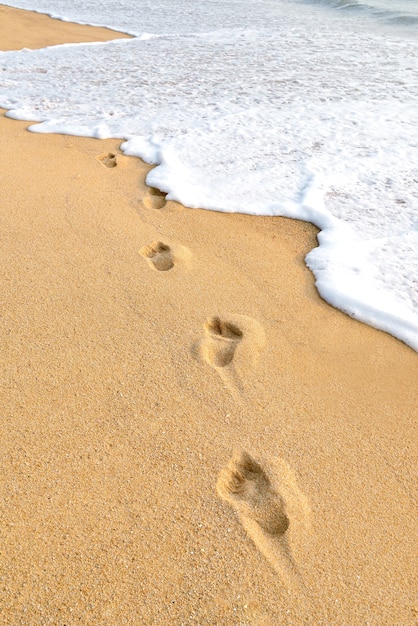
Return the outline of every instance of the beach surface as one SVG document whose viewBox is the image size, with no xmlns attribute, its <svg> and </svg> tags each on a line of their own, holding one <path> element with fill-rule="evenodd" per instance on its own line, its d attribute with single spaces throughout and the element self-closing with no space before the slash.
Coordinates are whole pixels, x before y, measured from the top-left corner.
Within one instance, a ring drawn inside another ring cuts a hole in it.
<svg viewBox="0 0 418 626">
<path fill-rule="evenodd" d="M 1 328 L 0 625 L 255 625 L 416 625 L 417 546 L 416 483 L 418 357 L 414 351 L 391 336 L 353 320 L 321 301 L 303 257 L 317 244 L 315 227 L 295 220 L 220 213 L 184 208 L 144 183 L 151 166 L 121 153 L 118 141 L 29 133 L 29 123 L 9 119 L 0 113 L 0 142 L 2 154 L 0 220 Z M 2 6 L 0 10 L 1 49 L 8 50 L 119 37 L 110 30 L 81 26 Z"/>
</svg>

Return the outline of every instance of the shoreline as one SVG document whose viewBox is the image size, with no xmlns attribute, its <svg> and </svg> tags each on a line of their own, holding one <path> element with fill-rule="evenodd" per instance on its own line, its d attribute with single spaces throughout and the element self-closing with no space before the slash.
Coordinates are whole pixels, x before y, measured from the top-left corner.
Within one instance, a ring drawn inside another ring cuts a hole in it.
<svg viewBox="0 0 418 626">
<path fill-rule="evenodd" d="M 120 152 L 120 141 L 27 133 L 28 123 L 7 118 L 0 112 L 3 190 L 1 217 L 3 306 L 0 319 L 3 362 L 2 479 L 0 490 L 1 551 L 4 580 L 0 596 L 0 624 L 86 623 L 91 624 L 353 624 L 414 624 L 416 523 L 414 519 L 417 357 L 413 350 L 393 337 L 347 317 L 321 300 L 303 258 L 316 243 L 316 229 L 310 224 L 284 218 L 269 218 L 187 209 L 152 190 L 143 182 L 151 167 Z M 271 482 L 266 508 L 283 530 L 267 534 L 252 516 L 248 500 L 238 506 L 216 485 L 221 470 L 228 486 L 228 463 L 233 449 L 245 449 L 263 470 L 253 467 L 263 499 L 263 471 Z M 93 38 L 97 29 L 51 20 L 48 27 L 29 29 L 40 14 L 10 9 L 8 27 L 1 21 L 3 46 L 19 37 L 29 46 L 50 41 L 59 25 L 62 39 L 79 28 Z"/>
<path fill-rule="evenodd" d="M 56 18 L 52 18 L 47 14 L 15 8 L 0 4 L 1 31 L 8 34 L 2 39 L 1 50 L 18 50 L 24 47 L 34 49 L 66 43 L 78 43 L 108 41 L 119 38 L 132 38 L 132 36 L 112 29 L 72 23 Z"/>
</svg>

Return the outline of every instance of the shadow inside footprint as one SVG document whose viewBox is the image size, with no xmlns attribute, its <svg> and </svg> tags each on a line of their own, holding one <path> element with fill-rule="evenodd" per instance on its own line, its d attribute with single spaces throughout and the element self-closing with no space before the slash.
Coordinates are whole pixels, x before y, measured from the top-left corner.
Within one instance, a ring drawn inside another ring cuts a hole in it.
<svg viewBox="0 0 418 626">
<path fill-rule="evenodd" d="M 117 166 L 117 156 L 113 153 L 104 153 L 104 154 L 97 156 L 96 159 L 99 162 L 104 166 L 108 168 L 113 168 Z"/>
<path fill-rule="evenodd" d="M 246 452 L 239 452 L 234 454 L 227 466 L 221 470 L 217 483 L 217 491 L 221 498 L 229 502 L 241 516 L 243 520 L 247 519 L 257 523 L 262 530 L 269 534 L 278 538 L 284 535 L 289 527 L 289 520 L 286 514 L 283 499 L 273 488 L 267 475 L 261 466 Z"/>
<path fill-rule="evenodd" d="M 170 246 L 159 241 L 144 247 L 140 250 L 140 254 L 146 258 L 147 258 L 153 268 L 158 271 L 167 271 L 174 267 L 174 263 L 173 254 Z"/>
<path fill-rule="evenodd" d="M 205 359 L 213 366 L 218 367 L 224 367 L 233 361 L 235 351 L 238 344 L 243 339 L 243 332 L 236 326 L 229 322 L 223 321 L 218 317 L 209 317 L 204 326 L 206 337 L 204 348 Z"/>
<path fill-rule="evenodd" d="M 148 192 L 151 195 L 155 196 L 164 197 L 165 199 L 166 194 L 157 188 L 155 187 L 149 187 Z"/>
<path fill-rule="evenodd" d="M 167 194 L 154 187 L 148 187 L 147 193 L 143 201 L 144 206 L 148 208 L 157 209 L 162 209 L 166 204 L 166 196 Z"/>
<path fill-rule="evenodd" d="M 230 504 L 238 514 L 243 527 L 256 546 L 275 570 L 285 587 L 293 593 L 306 594 L 307 590 L 298 565 L 306 559 L 303 544 L 308 538 L 310 531 L 310 508 L 306 498 L 298 487 L 293 471 L 281 458 L 269 468 L 273 470 L 270 479 L 263 467 L 244 451 L 236 451 L 228 463 L 219 474 L 216 486 L 219 496 Z M 296 546 L 296 560 L 293 555 Z"/>
</svg>

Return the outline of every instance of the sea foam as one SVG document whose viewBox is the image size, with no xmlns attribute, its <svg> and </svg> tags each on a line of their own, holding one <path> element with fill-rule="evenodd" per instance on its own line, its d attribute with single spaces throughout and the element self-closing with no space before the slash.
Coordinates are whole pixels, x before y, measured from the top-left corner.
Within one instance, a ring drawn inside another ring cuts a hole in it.
<svg viewBox="0 0 418 626">
<path fill-rule="evenodd" d="M 134 39 L 102 43 L 56 46 L 40 50 L 0 53 L 0 106 L 9 109 L 9 116 L 39 122 L 30 130 L 124 139 L 122 150 L 157 165 L 148 175 L 148 183 L 168 193 L 168 197 L 192 207 L 260 215 L 281 215 L 310 221 L 319 227 L 318 245 L 305 260 L 315 275 L 317 288 L 324 299 L 354 317 L 392 334 L 418 351 L 418 137 L 416 131 L 416 104 L 418 93 L 418 43 L 409 35 L 362 27 L 358 20 L 285 0 L 209 1 L 158 0 L 143 3 L 139 13 L 125 0 L 86 3 L 51 0 L 17 0 L 13 5 L 36 9 L 76 21 L 114 27 L 137 35 Z"/>
</svg>

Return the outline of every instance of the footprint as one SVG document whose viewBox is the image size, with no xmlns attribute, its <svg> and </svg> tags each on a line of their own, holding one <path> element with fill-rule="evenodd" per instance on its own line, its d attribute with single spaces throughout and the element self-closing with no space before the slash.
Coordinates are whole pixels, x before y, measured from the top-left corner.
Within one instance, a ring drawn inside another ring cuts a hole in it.
<svg viewBox="0 0 418 626">
<path fill-rule="evenodd" d="M 222 469 L 218 477 L 216 488 L 220 497 L 231 505 L 239 515 L 244 528 L 256 546 L 273 567 L 286 587 L 295 592 L 305 592 L 304 583 L 292 555 L 292 547 L 297 546 L 309 531 L 309 507 L 305 497 L 298 488 L 293 473 L 283 460 L 274 467 L 280 479 L 280 485 L 273 484 L 263 467 L 244 451 L 234 453 L 227 466 Z"/>
<path fill-rule="evenodd" d="M 143 257 L 147 258 L 151 266 L 154 269 L 158 271 L 167 271 L 174 267 L 174 260 L 173 253 L 170 246 L 159 241 L 151 244 L 151 245 L 143 247 L 140 251 L 140 253 Z"/>
<path fill-rule="evenodd" d="M 204 344 L 204 355 L 208 363 L 215 367 L 225 367 L 233 360 L 235 351 L 238 344 L 243 339 L 243 332 L 234 324 L 220 319 L 218 316 L 208 318 L 204 326 L 206 336 L 206 340 Z"/>
<path fill-rule="evenodd" d="M 165 193 L 154 187 L 148 187 L 147 193 L 143 200 L 143 204 L 146 208 L 157 209 L 161 209 L 165 207 L 166 203 L 166 193 Z"/>
<path fill-rule="evenodd" d="M 238 401 L 244 392 L 249 388 L 248 383 L 252 382 L 252 373 L 258 364 L 261 353 L 265 347 L 266 339 L 263 327 L 257 320 L 251 317 L 237 314 L 228 314 L 224 316 L 212 316 L 207 319 L 203 327 L 204 333 L 198 344 L 192 347 L 192 352 L 200 359 L 212 366 L 222 380 L 224 385 Z"/>
<path fill-rule="evenodd" d="M 267 533 L 276 537 L 282 537 L 288 529 L 290 523 L 285 511 L 285 503 L 279 494 L 275 492 L 267 475 L 261 466 L 246 452 L 240 452 L 234 454 L 228 465 L 220 472 L 217 484 L 217 491 L 221 498 L 231 503 L 241 516 L 254 521 Z"/>
<path fill-rule="evenodd" d="M 108 168 L 113 168 L 117 166 L 117 155 L 109 152 L 110 153 L 105 153 L 96 157 L 96 160 L 102 164 L 104 166 Z"/>
</svg>

